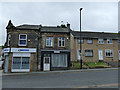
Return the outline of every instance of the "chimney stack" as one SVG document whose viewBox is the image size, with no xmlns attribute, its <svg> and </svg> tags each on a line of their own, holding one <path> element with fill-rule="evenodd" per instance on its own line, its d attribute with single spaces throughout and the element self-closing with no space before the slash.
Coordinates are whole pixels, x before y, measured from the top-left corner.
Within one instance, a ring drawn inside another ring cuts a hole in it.
<svg viewBox="0 0 120 90">
<path fill-rule="evenodd" d="M 67 21 L 67 26 L 69 33 L 71 31 L 70 26 L 70 25 Z"/>
</svg>

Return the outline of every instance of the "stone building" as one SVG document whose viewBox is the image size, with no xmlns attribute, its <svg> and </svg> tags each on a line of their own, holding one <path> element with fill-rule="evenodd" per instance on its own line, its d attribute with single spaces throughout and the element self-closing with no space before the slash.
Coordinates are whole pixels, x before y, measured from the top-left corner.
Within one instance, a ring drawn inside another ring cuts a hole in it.
<svg viewBox="0 0 120 90">
<path fill-rule="evenodd" d="M 10 20 L 6 28 L 7 30 L 7 37 L 5 45 L 8 47 L 4 49 L 5 61 L 5 67 L 4 71 L 7 72 L 26 72 L 43 70 L 45 71 L 49 70 L 64 69 L 68 69 L 70 64 L 70 24 L 67 24 L 67 26 L 63 25 L 59 26 L 51 26 L 33 25 L 28 25 L 26 24 L 18 26 L 14 26 Z"/>
<path fill-rule="evenodd" d="M 82 56 L 83 62 L 91 62 L 106 61 L 113 61 L 118 62 L 118 60 L 120 57 L 120 52 L 117 51 L 119 51 L 118 44 L 118 33 L 112 33 L 96 32 L 82 32 L 81 37 L 82 37 L 81 41 L 82 45 Z M 80 38 L 80 33 L 77 31 L 72 31 L 71 34 L 71 61 L 75 61 L 80 60 L 80 40 L 79 36 Z"/>
<path fill-rule="evenodd" d="M 68 68 L 70 65 L 70 27 L 69 29 L 70 25 L 71 24 L 67 24 L 67 27 L 64 25 L 59 26 L 55 27 L 49 26 L 45 26 L 41 28 L 41 40 L 42 38 L 41 43 L 41 70 L 45 70 L 47 68 L 45 64 L 46 63 L 50 63 L 50 70 L 63 69 L 68 69 Z"/>
<path fill-rule="evenodd" d="M 25 24 L 17 26 L 14 26 L 10 20 L 6 28 L 7 30 L 7 36 L 5 46 L 8 47 L 4 49 L 5 60 L 4 71 L 5 72 L 24 72 L 41 71 L 45 71 L 65 69 L 69 69 L 71 61 L 79 61 L 81 56 L 80 55 L 80 40 L 79 38 L 80 32 L 76 31 L 72 31 L 70 28 L 70 24 L 64 25 L 63 23 L 59 26 L 51 26 L 33 25 L 29 25 Z M 82 44 L 82 58 L 83 62 L 94 62 L 103 61 L 118 62 L 119 59 L 120 61 L 120 42 L 118 33 L 114 33 L 94 32 L 82 32 L 81 36 L 82 38 L 81 42 Z"/>
</svg>

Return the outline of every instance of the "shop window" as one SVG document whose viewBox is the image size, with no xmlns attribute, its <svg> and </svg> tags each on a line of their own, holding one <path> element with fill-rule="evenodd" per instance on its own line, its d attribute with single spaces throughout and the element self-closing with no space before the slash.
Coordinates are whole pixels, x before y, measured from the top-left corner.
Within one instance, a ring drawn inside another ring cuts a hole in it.
<svg viewBox="0 0 120 90">
<path fill-rule="evenodd" d="M 63 37 L 59 37 L 58 40 L 59 44 L 58 42 L 59 46 L 60 47 L 65 47 L 65 38 Z"/>
<path fill-rule="evenodd" d="M 52 54 L 52 67 L 67 67 L 67 54 Z"/>
<path fill-rule="evenodd" d="M 27 44 L 27 35 L 25 34 L 20 34 L 19 37 L 19 46 L 26 46 Z"/>
<path fill-rule="evenodd" d="M 13 57 L 13 60 L 12 69 L 29 69 L 30 67 L 30 57 Z"/>
<path fill-rule="evenodd" d="M 113 50 L 110 50 L 106 49 L 105 52 L 106 57 L 113 57 Z"/>
<path fill-rule="evenodd" d="M 85 56 L 87 56 L 92 57 L 93 55 L 93 50 L 85 50 Z"/>
</svg>

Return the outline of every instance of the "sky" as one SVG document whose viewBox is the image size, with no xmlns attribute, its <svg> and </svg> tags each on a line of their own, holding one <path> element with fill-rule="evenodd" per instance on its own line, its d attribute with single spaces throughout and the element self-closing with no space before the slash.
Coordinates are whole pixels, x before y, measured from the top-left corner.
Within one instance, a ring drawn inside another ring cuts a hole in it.
<svg viewBox="0 0 120 90">
<path fill-rule="evenodd" d="M 67 21 L 70 25 L 72 30 L 77 31 L 80 29 L 80 13 L 79 9 L 82 8 L 83 8 L 82 13 L 82 31 L 86 31 L 103 32 L 113 32 L 117 33 L 118 31 L 118 2 L 3 2 L 1 3 L 0 4 L 0 21 L 1 19 L 0 26 L 0 45 L 2 45 L 5 43 L 6 37 L 6 27 L 8 23 L 9 20 L 11 20 L 14 26 L 18 26 L 24 24 L 29 24 L 38 25 L 42 24 L 44 26 L 54 26 L 61 25 L 61 21 L 63 21 L 64 24 L 67 24 Z"/>
</svg>

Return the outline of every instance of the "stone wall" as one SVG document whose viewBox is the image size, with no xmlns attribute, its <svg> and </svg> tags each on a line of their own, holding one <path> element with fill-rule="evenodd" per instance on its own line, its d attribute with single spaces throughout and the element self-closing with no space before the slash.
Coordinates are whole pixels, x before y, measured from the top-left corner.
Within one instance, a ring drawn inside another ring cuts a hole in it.
<svg viewBox="0 0 120 90">
<path fill-rule="evenodd" d="M 57 33 L 42 33 L 41 47 L 43 49 L 61 49 L 68 50 L 69 49 L 70 51 L 70 38 L 69 34 Z M 49 37 L 47 36 L 53 37 L 53 46 L 51 47 L 46 46 L 46 37 Z M 58 44 L 58 38 L 60 37 L 65 37 L 65 47 L 59 47 Z"/>
<path fill-rule="evenodd" d="M 36 32 L 33 30 L 14 30 L 16 31 L 12 31 L 7 34 L 12 34 L 11 35 L 10 44 L 11 47 L 15 47 L 16 48 L 20 47 L 23 48 L 21 47 L 25 48 L 23 47 L 28 48 L 36 48 L 38 43 L 38 38 L 37 40 L 38 36 L 37 32 Z M 19 34 L 27 34 L 27 45 L 25 46 L 19 46 Z M 5 43 L 8 44 L 8 43 L 9 42 Z M 8 36 L 9 35 L 7 35 L 7 36 Z"/>
</svg>

